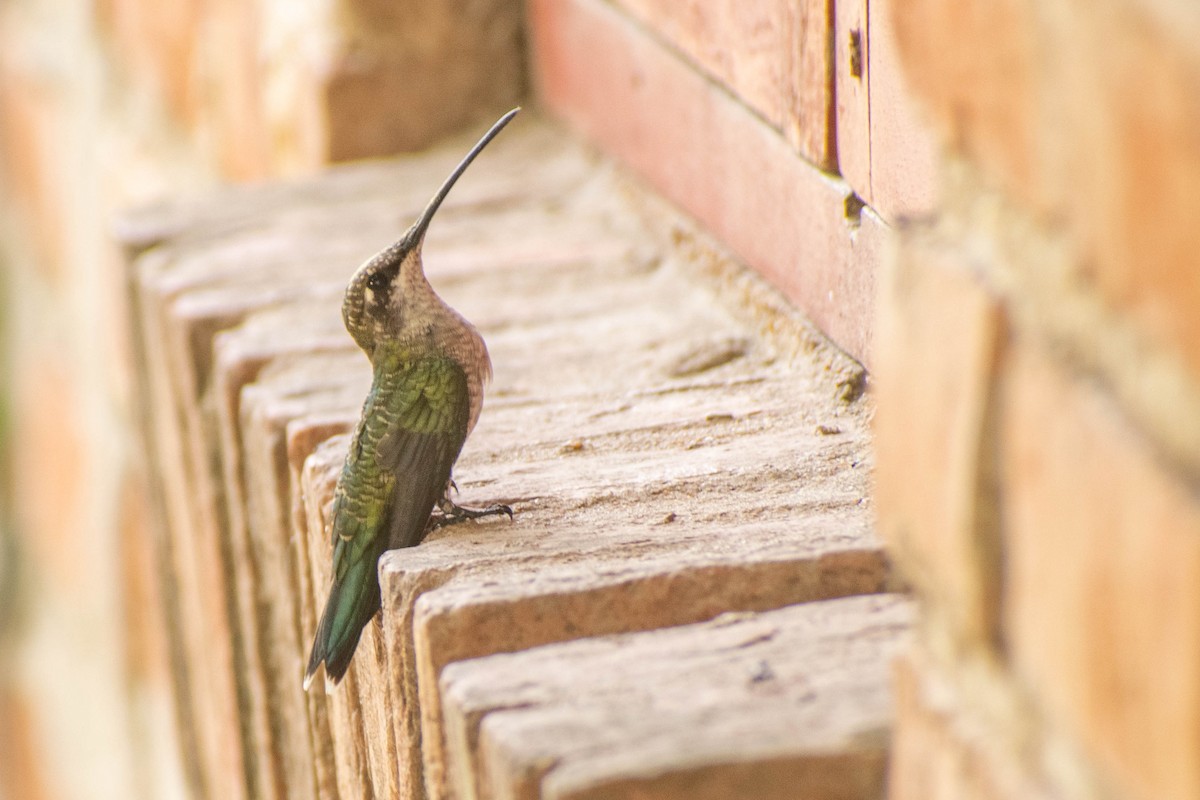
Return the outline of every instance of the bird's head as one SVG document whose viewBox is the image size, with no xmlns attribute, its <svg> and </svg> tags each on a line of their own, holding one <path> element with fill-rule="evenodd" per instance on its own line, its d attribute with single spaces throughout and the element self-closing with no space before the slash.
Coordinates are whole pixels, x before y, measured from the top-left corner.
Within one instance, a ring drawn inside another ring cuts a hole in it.
<svg viewBox="0 0 1200 800">
<path fill-rule="evenodd" d="M 399 337 L 404 330 L 414 301 L 433 294 L 423 272 L 421 254 L 424 237 L 432 218 L 455 183 L 475 158 L 521 109 L 515 107 L 498 120 L 461 161 L 444 182 L 415 222 L 399 240 L 367 261 L 356 271 L 346 290 L 342 310 L 344 323 L 357 344 L 370 356 L 378 342 L 390 337 Z"/>
</svg>

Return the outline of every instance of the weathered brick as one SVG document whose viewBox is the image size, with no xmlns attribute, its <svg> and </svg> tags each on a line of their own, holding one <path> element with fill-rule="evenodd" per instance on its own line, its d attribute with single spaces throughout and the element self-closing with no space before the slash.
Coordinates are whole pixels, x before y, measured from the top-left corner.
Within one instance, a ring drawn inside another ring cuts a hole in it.
<svg viewBox="0 0 1200 800">
<path fill-rule="evenodd" d="M 112 41 L 112 51 L 132 85 L 144 89 L 190 131 L 202 133 L 204 145 L 226 175 L 244 181 L 282 172 L 307 171 L 330 162 L 384 155 L 426 147 L 438 137 L 516 103 L 523 88 L 520 4 L 505 0 L 442 0 L 407 9 L 404 15 L 384 4 L 343 0 L 325 7 L 218 0 L 208 3 L 181 0 L 155 4 L 133 0 L 109 0 L 98 8 L 99 21 Z"/>
<path fill-rule="evenodd" d="M 889 720 L 888 665 L 908 628 L 911 608 L 901 597 L 885 595 L 804 604 L 759 614 L 726 615 L 706 623 L 636 634 L 589 639 L 451 664 L 440 679 L 452 736 L 449 752 L 459 798 L 534 797 L 560 798 L 639 797 L 672 798 L 875 798 L 881 795 Z"/>
<path fill-rule="evenodd" d="M 970 259 L 949 246 L 915 233 L 903 234 L 900 249 L 885 271 L 880 301 L 880 338 L 875 382 L 878 407 L 874 423 L 877 450 L 876 497 L 881 534 L 891 543 L 900 566 L 916 583 L 938 617 L 948 620 L 954 631 L 966 641 L 988 643 L 996 637 L 1000 572 L 998 532 L 994 523 L 991 462 L 995 447 L 994 392 L 1005 333 L 1004 319 L 999 302 L 971 271 Z"/>
<path fill-rule="evenodd" d="M 295 553 L 293 504 L 299 504 L 299 485 L 289 453 L 289 428 L 297 417 L 323 414 L 355 404 L 366 388 L 365 361 L 346 337 L 339 313 L 340 281 L 313 282 L 299 293 L 316 299 L 298 298 L 279 307 L 280 291 L 259 292 L 248 290 L 195 292 L 197 304 L 218 308 L 235 296 L 248 311 L 241 325 L 213 336 L 211 362 L 226 512 L 223 536 L 227 538 L 237 608 L 240 694 L 244 731 L 255 770 L 254 795 L 298 797 L 327 796 L 333 780 L 328 760 L 318 767 L 314 762 L 324 743 L 316 742 L 306 722 L 313 712 L 308 701 L 296 689 L 302 656 L 300 599 L 308 564 Z M 255 258 L 258 275 L 253 279 L 242 269 L 243 286 L 276 284 L 282 271 L 294 276 L 298 266 L 260 248 Z M 318 247 L 308 249 L 313 264 L 325 265 L 356 256 Z M 221 253 L 210 253 L 207 260 L 214 277 L 223 275 Z M 241 263 L 236 246 L 225 252 L 233 265 Z M 311 729 L 319 731 L 324 720 L 315 718 Z"/>
<path fill-rule="evenodd" d="M 829 38 L 832 34 L 831 5 L 823 0 L 804 0 L 800 3 L 783 0 L 749 3 L 727 0 L 715 2 L 656 0 L 619 0 L 617 4 L 627 9 L 656 34 L 687 55 L 701 69 L 725 84 L 728 89 L 783 133 L 806 159 L 829 170 L 836 166 L 832 115 L 833 67 L 830 61 Z"/>
<path fill-rule="evenodd" d="M 253 383 L 242 388 L 242 429 L 247 462 L 246 496 L 265 606 L 275 619 L 264 637 L 264 650 L 271 654 L 268 684 L 276 729 L 281 735 L 289 798 L 300 791 L 328 796 L 336 784 L 344 797 L 373 791 L 379 797 L 397 796 L 397 773 L 389 744 L 391 700 L 381 688 L 380 670 L 368 667 L 384 663 L 377 623 L 369 627 L 359 646 L 361 664 L 352 683 L 330 704 L 318 692 L 307 698 L 299 689 L 312 630 L 329 581 L 330 544 L 325 526 L 310 529 L 307 522 L 320 509 L 304 508 L 302 464 L 321 433 L 343 432 L 353 423 L 352 411 L 366 392 L 370 373 L 366 361 L 342 333 L 318 346 L 281 332 L 294 331 L 322 312 L 300 305 L 268 312 L 255 321 L 276 332 L 272 340 L 279 349 Z M 335 313 L 330 313 L 330 326 L 317 326 L 315 339 L 341 325 Z M 322 311 L 336 311 L 337 302 L 324 302 Z M 326 497 L 313 491 L 309 498 Z M 344 457 L 344 444 L 336 458 Z"/>
<path fill-rule="evenodd" d="M 455 304 L 482 326 L 498 369 L 489 409 L 464 453 L 457 476 L 465 498 L 486 491 L 478 500 L 517 501 L 517 522 L 489 524 L 480 534 L 456 529 L 437 533 L 419 547 L 390 553 L 380 562 L 395 696 L 402 698 L 396 740 L 408 782 L 423 779 L 433 798 L 445 791 L 438 675 L 450 661 L 589 635 L 695 621 L 729 609 L 752 609 L 881 589 L 887 579 L 883 561 L 873 545 L 855 488 L 866 476 L 850 452 L 862 431 L 843 416 L 832 439 L 817 432 L 817 419 L 837 414 L 829 384 L 808 385 L 758 372 L 757 359 L 744 357 L 696 375 L 672 377 L 676 365 L 710 342 L 738 333 L 678 293 L 669 310 L 655 300 L 659 292 L 625 255 L 612 262 L 612 247 L 549 274 L 539 269 L 473 276 L 474 292 Z M 504 327 L 489 335 L 497 310 L 472 299 L 521 290 L 525 280 L 537 283 L 527 306 L 503 312 Z M 808 512 L 803 523 L 773 524 L 781 509 L 807 503 L 829 504 L 829 513 Z M 769 482 L 759 473 L 763 451 L 778 465 L 794 464 L 801 473 Z M 712 514 L 731 515 L 717 538 L 702 534 Z M 582 319 L 599 339 L 582 341 L 572 334 Z M 514 471 L 503 455 L 518 451 L 523 466 Z M 659 273 L 653 285 L 683 285 Z M 735 427 L 712 429 L 722 419 Z"/>
<path fill-rule="evenodd" d="M 387 647 L 402 787 L 420 786 L 423 764 L 429 764 L 431 792 L 440 791 L 440 707 L 435 687 L 442 665 L 458 658 L 607 631 L 702 619 L 727 608 L 753 608 L 877 589 L 887 579 L 883 561 L 871 542 L 853 486 L 866 475 L 841 461 L 862 429 L 839 421 L 833 438 L 816 433 L 817 417 L 837 415 L 827 383 L 799 407 L 826 409 L 802 421 L 775 420 L 807 390 L 763 375 L 738 388 L 757 362 L 752 354 L 692 375 L 677 376 L 679 364 L 701 362 L 697 354 L 745 335 L 678 293 L 669 310 L 655 300 L 672 281 L 647 269 L 647 232 L 613 209 L 600 212 L 594 187 L 524 242 L 505 246 L 460 230 L 458 245 L 427 261 L 437 275 L 471 277 L 446 284 L 454 305 L 481 327 L 498 371 L 484 417 L 461 459 L 457 477 L 465 498 L 486 491 L 478 500 L 519 499 L 517 524 L 491 523 L 478 535 L 462 530 L 439 531 L 420 547 L 388 555 L 383 565 Z M 743 473 L 769 449 L 781 465 L 816 446 L 800 483 L 804 496 L 845 495 L 857 523 L 837 512 L 810 520 L 800 543 L 796 526 L 745 522 L 761 504 L 774 508 L 799 502 L 794 479 L 779 482 L 780 495 L 754 480 L 754 492 L 739 492 L 717 475 Z M 715 543 L 694 528 L 711 511 L 700 511 L 719 494 L 721 506 L 751 527 L 730 529 Z M 326 490 L 341 465 L 340 451 L 309 468 L 327 470 Z M 574 335 L 581 323 L 600 334 L 591 344 Z M 526 298 L 522 303 L 499 306 L 491 300 L 500 295 Z M 505 458 L 519 452 L 524 466 L 514 474 Z M 377 708 L 379 699 L 360 692 L 360 705 Z M 380 734 L 363 713 L 368 739 Z M 639 503 L 619 500 L 626 490 L 636 493 Z M 780 440 L 768 432 L 778 425 L 789 434 Z M 355 671 L 378 669 L 367 659 Z M 736 429 L 712 429 L 724 419 Z M 731 504 L 751 504 L 735 514 Z M 637 450 L 636 463 L 622 453 Z M 588 520 L 603 513 L 602 526 Z"/>
<path fill-rule="evenodd" d="M 484 485 L 487 499 L 521 498 L 516 525 L 494 524 L 476 536 L 453 530 L 437 535 L 418 548 L 389 554 L 381 564 L 396 696 L 403 698 L 396 740 L 413 781 L 419 779 L 422 748 L 431 792 L 436 797 L 442 768 L 440 702 L 436 690 L 440 669 L 452 660 L 586 635 L 701 619 L 728 608 L 754 608 L 878 589 L 885 580 L 884 564 L 841 512 L 808 521 L 801 542 L 792 539 L 798 528 L 749 522 L 760 503 L 772 508 L 796 502 L 793 480 L 782 481 L 780 497 L 757 480 L 755 492 L 744 492 L 715 476 L 740 474 L 767 449 L 778 463 L 788 463 L 815 440 L 793 435 L 800 422 L 787 425 L 788 439 L 775 441 L 763 429 L 782 406 L 795 405 L 798 389 L 757 381 L 744 392 L 729 393 L 733 375 L 753 366 L 743 358 L 723 368 L 727 377 L 709 389 L 703 374 L 685 380 L 702 382 L 687 392 L 649 393 L 632 405 L 620 398 L 639 385 L 654 385 L 653 372 L 688 352 L 677 348 L 650 362 L 621 355 L 643 350 L 622 337 L 652 335 L 659 342 L 671 342 L 673 330 L 713 330 L 716 320 L 692 320 L 689 304 L 677 304 L 667 317 L 645 304 L 655 293 L 631 279 L 614 281 L 610 265 L 589 280 L 603 280 L 588 292 L 570 288 L 584 276 L 564 273 L 552 284 L 540 275 L 539 300 L 557 309 L 552 320 L 524 323 L 544 328 L 537 351 L 521 343 L 531 335 L 509 321 L 505 332 L 488 337 L 496 365 L 506 365 L 518 382 L 506 386 L 498 371 L 494 402 L 463 457 L 458 479 L 465 496 Z M 696 530 L 716 492 L 723 508 L 751 504 L 734 515 L 750 527 L 727 528 L 718 542 Z M 730 440 L 720 431 L 692 429 L 715 403 L 736 422 L 751 413 L 759 422 Z M 581 356 L 566 327 L 586 315 L 592 330 L 603 330 L 603 348 Z M 824 468 L 805 469 L 804 492 L 822 495 L 855 476 L 831 465 L 837 477 L 821 479 Z M 515 474 L 498 455 L 515 450 L 522 453 L 523 468 Z M 610 448 L 618 441 L 640 453 L 635 464 Z M 619 499 L 628 491 L 643 499 L 635 505 Z M 481 308 L 478 319 L 487 332 L 488 313 Z M 588 520 L 598 512 L 605 522 L 598 527 Z M 503 277 L 511 291 L 518 273 Z M 550 365 L 555 377 L 536 379 Z M 715 436 L 718 453 L 703 443 Z"/>
<path fill-rule="evenodd" d="M 255 793 L 264 797 L 278 796 L 282 777 L 274 729 L 269 720 L 271 710 L 267 695 L 267 679 L 262 648 L 258 646 L 261 636 L 259 585 L 254 552 L 250 545 L 245 497 L 242 437 L 238 426 L 241 389 L 262 367 L 266 357 L 260 353 L 246 353 L 234 337 L 221 333 L 214 339 L 214 394 L 222 462 L 223 488 L 226 502 L 232 590 L 231 604 L 235 611 L 235 620 L 240 691 L 239 702 L 244 733 L 256 740 L 251 777 Z"/>
<path fill-rule="evenodd" d="M 293 541 L 292 504 L 299 503 L 299 486 L 292 490 L 285 429 L 300 415 L 342 408 L 349 398 L 346 389 L 362 389 L 362 363 L 344 348 L 342 355 L 280 353 L 241 393 L 240 426 L 245 467 L 245 497 L 260 611 L 260 646 L 266 671 L 266 693 L 284 781 L 283 797 L 316 797 L 314 754 L 306 699 L 298 689 L 307 642 L 300 624 L 300 570 L 309 568 L 297 558 L 299 549 Z M 345 389 L 340 391 L 327 380 L 331 375 L 343 376 Z"/>
<path fill-rule="evenodd" d="M 776 285 L 832 339 L 858 359 L 869 362 L 874 273 L 880 258 L 886 227 L 852 201 L 849 187 L 796 157 L 785 140 L 748 109 L 649 36 L 638 26 L 600 0 L 538 1 L 529 5 L 535 79 L 541 98 L 556 113 L 643 174 L 663 194 L 699 219 L 746 261 Z"/>
<path fill-rule="evenodd" d="M 1200 794 L 1200 535 L 1200 505 L 1194 491 L 1159 461 L 1151 445 L 1132 429 L 1094 383 L 1070 375 L 1027 343 L 1019 349 L 1006 383 L 1003 438 L 1006 592 L 1004 627 L 1016 673 L 1043 705 L 1048 716 L 1085 746 L 1091 757 L 1133 797 L 1186 798 Z"/>
<path fill-rule="evenodd" d="M 166 548 L 171 566 L 171 592 L 179 601 L 179 616 L 172 620 L 174 643 L 185 654 L 180 674 L 183 696 L 189 705 L 187 720 L 197 738 L 199 763 L 212 791 L 228 792 L 232 798 L 245 794 L 235 668 L 228 570 L 220 536 L 218 511 L 213 502 L 217 476 L 210 470 L 210 452 L 198 399 L 201 394 L 193 358 L 192 323 L 204 330 L 204 322 L 179 311 L 177 289 L 162 281 L 160 272 L 171 260 L 164 253 L 137 263 L 143 351 L 150 415 L 147 425 L 153 440 L 152 467 L 169 526 Z"/>
<path fill-rule="evenodd" d="M 1052 342 L 1063 356 L 1107 386 L 1130 419 L 1150 436 L 1165 455 L 1194 477 L 1200 476 L 1200 382 L 1193 381 L 1180 355 L 1156 346 L 1149 335 L 1105 302 L 1098 292 L 1085 290 L 1076 251 L 1061 230 L 1039 226 L 1028 209 L 1022 209 L 982 182 L 976 170 L 958 166 L 947 171 L 947 202 L 937 226 L 959 248 L 974 255 L 978 270 L 993 285 L 1002 288 L 1014 329 Z"/>
<path fill-rule="evenodd" d="M 637 570 L 620 558 L 573 557 L 582 564 L 560 564 L 567 559 L 543 559 L 523 565 L 490 564 L 470 571 L 460 570 L 438 588 L 425 586 L 414 612 L 412 654 L 415 659 L 426 779 L 432 796 L 445 796 L 436 782 L 446 780 L 444 720 L 436 681 L 444 666 L 454 660 L 616 631 L 649 629 L 709 618 L 725 609 L 763 609 L 785 604 L 880 590 L 886 585 L 882 561 L 859 549 L 779 561 L 755 560 L 727 566 L 690 551 L 681 544 L 667 540 L 657 543 L 661 553 L 641 553 L 642 567 Z M 620 537 L 607 543 L 616 552 L 638 553 L 639 530 L 613 531 Z M 733 530 L 733 535 L 769 538 L 768 531 Z M 428 571 L 409 569 L 409 585 Z M 478 583 L 490 584 L 490 591 L 477 591 Z M 391 565 L 392 575 L 400 575 L 398 565 Z"/>
<path fill-rule="evenodd" d="M 260 796 L 275 782 L 284 797 L 303 797 L 322 792 L 320 781 L 332 782 L 327 764 L 313 764 L 323 747 L 306 727 L 304 719 L 313 713 L 306 698 L 295 690 L 303 654 L 303 611 L 309 564 L 298 544 L 297 516 L 300 500 L 299 463 L 293 450 L 296 424 L 317 418 L 326 437 L 346 428 L 328 425 L 328 417 L 357 402 L 367 388 L 366 361 L 347 338 L 339 314 L 340 287 L 316 288 L 314 298 L 252 312 L 239 327 L 219 333 L 214 340 L 214 376 L 221 433 L 230 545 L 237 553 L 235 569 L 246 661 L 247 714 L 263 720 L 267 727 L 254 738 L 260 756 Z M 323 721 L 313 720 L 312 729 L 318 730 Z"/>
<path fill-rule="evenodd" d="M 292 541 L 296 547 L 295 559 L 300 563 L 298 573 L 300 625 L 303 632 L 316 630 L 320 602 L 315 582 L 318 578 L 316 558 L 323 558 L 327 548 L 325 532 L 312 526 L 314 520 L 318 520 L 327 512 L 306 501 L 308 497 L 328 496 L 332 489 L 327 485 L 318 489 L 310 485 L 305 466 L 307 459 L 321 444 L 332 440 L 336 453 L 341 442 L 340 436 L 351 430 L 354 421 L 351 415 L 341 412 L 328 415 L 308 415 L 287 425 L 287 444 L 291 492 L 294 503 L 291 516 Z M 317 692 L 310 692 L 306 698 L 310 741 L 318 796 L 325 800 L 339 797 L 337 761 L 337 746 L 331 728 L 329 709 L 324 696 Z M 301 649 L 301 659 L 308 654 Z"/>
</svg>

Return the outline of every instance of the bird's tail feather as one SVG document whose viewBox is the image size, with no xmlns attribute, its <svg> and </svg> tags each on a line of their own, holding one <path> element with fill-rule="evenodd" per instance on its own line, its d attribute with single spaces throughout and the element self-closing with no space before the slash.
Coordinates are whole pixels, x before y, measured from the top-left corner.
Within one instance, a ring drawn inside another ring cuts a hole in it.
<svg viewBox="0 0 1200 800">
<path fill-rule="evenodd" d="M 314 638 L 303 685 L 306 692 L 321 664 L 325 664 L 326 684 L 336 684 L 343 678 L 358 644 L 362 630 L 380 608 L 380 590 L 377 574 L 378 553 L 366 553 L 355 562 L 351 563 L 341 579 L 335 579 Z"/>
</svg>

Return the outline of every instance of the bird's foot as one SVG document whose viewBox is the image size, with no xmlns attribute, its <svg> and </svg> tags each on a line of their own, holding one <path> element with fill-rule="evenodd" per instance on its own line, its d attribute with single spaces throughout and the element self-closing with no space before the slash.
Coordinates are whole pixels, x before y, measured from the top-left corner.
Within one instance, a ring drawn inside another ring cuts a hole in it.
<svg viewBox="0 0 1200 800">
<path fill-rule="evenodd" d="M 448 495 L 438 502 L 439 515 L 434 517 L 432 521 L 433 529 L 456 524 L 466 521 L 490 516 L 507 515 L 511 521 L 513 517 L 513 512 L 510 506 L 503 504 L 495 504 L 482 508 L 472 508 L 461 506 L 451 500 Z"/>
</svg>

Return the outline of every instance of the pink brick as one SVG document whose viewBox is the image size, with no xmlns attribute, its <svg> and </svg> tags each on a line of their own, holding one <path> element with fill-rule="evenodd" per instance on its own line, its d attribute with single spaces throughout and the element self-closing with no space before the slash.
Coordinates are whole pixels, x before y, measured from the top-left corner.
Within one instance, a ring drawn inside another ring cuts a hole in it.
<svg viewBox="0 0 1200 800">
<path fill-rule="evenodd" d="M 874 275 L 886 234 L 877 216 L 848 212 L 849 187 L 797 158 L 785 140 L 746 108 L 644 33 L 642 29 L 599 0 L 536 1 L 529 5 L 535 77 L 543 102 L 575 127 L 642 173 L 657 189 L 699 219 L 777 286 L 838 344 L 860 360 L 869 360 Z"/>
<path fill-rule="evenodd" d="M 828 44 L 832 26 L 831 4 L 822 0 L 769 0 L 748 3 L 737 0 L 618 0 L 617 4 L 627 9 L 655 34 L 680 50 L 702 70 L 715 78 L 783 133 L 801 155 L 816 165 L 831 169 L 835 168 L 832 109 L 833 73 Z"/>
</svg>

